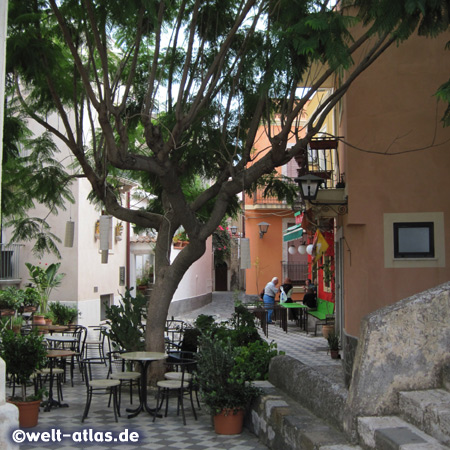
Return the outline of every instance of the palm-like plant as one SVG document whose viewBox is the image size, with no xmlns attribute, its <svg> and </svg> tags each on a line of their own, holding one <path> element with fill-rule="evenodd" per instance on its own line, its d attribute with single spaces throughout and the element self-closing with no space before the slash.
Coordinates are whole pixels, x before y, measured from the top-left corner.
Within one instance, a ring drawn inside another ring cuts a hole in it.
<svg viewBox="0 0 450 450">
<path fill-rule="evenodd" d="M 65 275 L 65 273 L 57 273 L 60 267 L 61 263 L 52 263 L 45 269 L 38 265 L 34 265 L 30 263 L 25 263 L 30 275 L 30 279 L 35 285 L 40 295 L 40 312 L 44 315 L 47 311 L 47 305 L 50 294 L 53 289 L 60 286 Z"/>
</svg>

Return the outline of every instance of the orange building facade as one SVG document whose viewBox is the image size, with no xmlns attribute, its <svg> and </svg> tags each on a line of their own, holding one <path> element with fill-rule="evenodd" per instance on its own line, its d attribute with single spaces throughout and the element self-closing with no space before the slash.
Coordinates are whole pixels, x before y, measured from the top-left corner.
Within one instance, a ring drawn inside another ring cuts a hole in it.
<svg viewBox="0 0 450 450">
<path fill-rule="evenodd" d="M 450 40 L 448 34 L 434 40 L 415 36 L 398 46 L 392 46 L 354 82 L 340 104 L 331 115 L 324 132 L 337 137 L 334 151 L 333 178 L 326 181 L 314 204 L 305 203 L 296 210 L 306 210 L 312 222 L 320 225 L 329 247 L 318 263 L 307 265 L 307 278 L 316 278 L 319 297 L 336 303 L 336 323 L 341 334 L 345 358 L 351 361 L 359 335 L 361 319 L 370 312 L 450 280 L 450 175 L 450 128 L 443 128 L 441 121 L 446 105 L 438 102 L 434 92 L 448 79 L 450 72 L 450 57 L 444 45 Z M 247 269 L 247 293 L 256 295 L 273 276 L 283 277 L 287 274 L 285 262 L 289 263 L 289 245 L 310 244 L 313 237 L 306 225 L 303 238 L 290 243 L 282 241 L 286 228 L 295 224 L 294 209 L 283 203 L 253 196 L 245 198 L 245 230 L 250 242 L 252 268 Z M 270 144 L 262 132 L 255 144 L 256 150 L 262 151 Z M 261 221 L 269 223 L 269 231 L 260 239 L 258 225 Z M 293 167 L 278 169 L 297 177 Z M 301 275 L 295 284 L 301 285 L 305 275 Z M 314 156 L 311 149 L 308 157 Z M 309 168 L 313 170 L 311 158 Z"/>
</svg>

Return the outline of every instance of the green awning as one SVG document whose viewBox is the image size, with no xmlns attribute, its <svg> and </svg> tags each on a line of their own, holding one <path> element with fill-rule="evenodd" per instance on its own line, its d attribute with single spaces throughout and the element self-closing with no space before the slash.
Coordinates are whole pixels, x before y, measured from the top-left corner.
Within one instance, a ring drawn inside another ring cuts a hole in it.
<svg viewBox="0 0 450 450">
<path fill-rule="evenodd" d="M 285 230 L 283 234 L 283 241 L 286 242 L 301 238 L 303 234 L 303 230 L 300 224 L 296 224 L 296 225 L 290 227 Z"/>
</svg>

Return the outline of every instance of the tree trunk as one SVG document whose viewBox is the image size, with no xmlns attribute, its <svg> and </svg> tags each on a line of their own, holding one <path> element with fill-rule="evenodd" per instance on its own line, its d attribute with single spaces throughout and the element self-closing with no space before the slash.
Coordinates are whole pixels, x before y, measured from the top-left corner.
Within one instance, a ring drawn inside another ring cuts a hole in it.
<svg viewBox="0 0 450 450">
<path fill-rule="evenodd" d="M 156 271 L 155 282 L 147 308 L 147 321 L 145 338 L 147 351 L 161 352 L 165 351 L 164 333 L 169 307 L 175 292 L 184 275 L 190 266 L 204 254 L 206 246 L 204 241 L 196 240 L 190 242 L 177 256 L 169 266 L 168 262 L 171 243 L 168 247 L 163 243 L 157 242 L 155 253 L 155 267 Z M 163 378 L 164 370 L 164 361 L 160 362 L 155 362 L 150 365 L 148 376 L 149 384 L 155 385 L 157 381 Z"/>
</svg>

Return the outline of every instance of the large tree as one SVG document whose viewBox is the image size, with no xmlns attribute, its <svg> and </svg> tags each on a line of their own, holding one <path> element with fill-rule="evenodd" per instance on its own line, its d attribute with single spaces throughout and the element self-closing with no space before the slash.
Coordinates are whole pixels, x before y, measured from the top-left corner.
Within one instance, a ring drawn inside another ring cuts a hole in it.
<svg viewBox="0 0 450 450">
<path fill-rule="evenodd" d="M 23 114 L 43 127 L 61 144 L 65 144 L 77 159 L 81 173 L 91 182 L 94 194 L 109 214 L 142 227 L 156 230 L 158 235 L 155 253 L 156 281 L 148 308 L 147 349 L 163 351 L 163 328 L 172 297 L 181 279 L 191 264 L 204 254 L 206 241 L 236 201 L 236 196 L 272 174 L 275 168 L 304 153 L 310 140 L 320 129 L 326 116 L 343 96 L 356 78 L 392 44 L 407 38 L 412 32 L 431 34 L 448 29 L 448 1 L 424 0 L 356 0 L 353 5 L 320 0 L 101 0 L 9 0 L 8 71 L 16 81 L 13 101 L 18 102 Z M 130 210 L 120 203 L 118 175 L 138 179 L 160 199 L 147 210 Z M 302 134 L 298 120 L 305 105 L 331 76 L 335 88 L 309 120 Z M 256 159 L 252 151 L 254 139 L 261 124 L 269 125 L 276 114 L 281 128 L 276 133 L 267 125 L 271 146 L 265 155 Z M 189 243 L 170 264 L 171 238 L 180 226 L 188 233 Z M 209 181 L 200 189 L 191 190 L 186 187 L 199 177 Z M 356 39 L 349 30 L 359 22 L 364 26 Z M 355 64 L 351 55 L 363 48 L 363 55 Z M 299 97 L 297 88 L 303 84 L 311 88 Z M 287 148 L 287 141 L 296 138 L 295 146 Z"/>
</svg>

